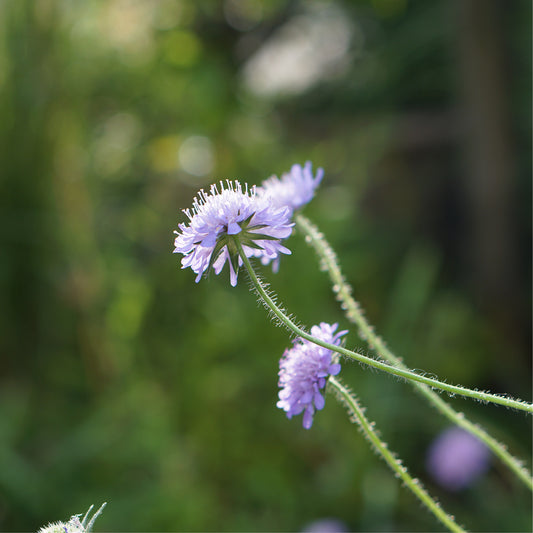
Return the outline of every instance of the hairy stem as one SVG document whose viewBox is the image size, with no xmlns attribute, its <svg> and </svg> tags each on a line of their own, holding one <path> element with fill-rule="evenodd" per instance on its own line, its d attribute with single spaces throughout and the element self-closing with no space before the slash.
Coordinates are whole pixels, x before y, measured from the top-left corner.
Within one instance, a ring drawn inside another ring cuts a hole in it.
<svg viewBox="0 0 533 533">
<path fill-rule="evenodd" d="M 340 269 L 335 253 L 316 226 L 299 213 L 295 218 L 296 226 L 305 236 L 305 240 L 316 252 L 328 273 L 338 300 L 343 308 L 348 319 L 358 326 L 361 338 L 367 342 L 377 353 L 381 357 L 397 367 L 408 370 L 408 368 L 399 357 L 395 356 L 376 333 L 365 317 L 360 305 L 352 298 L 352 288 L 346 281 Z M 435 392 L 426 385 L 422 383 L 414 381 L 413 386 L 439 411 L 452 422 L 479 438 L 505 464 L 512 470 L 515 474 L 529 489 L 533 491 L 533 480 L 531 475 L 521 462 L 507 451 L 506 447 L 491 436 L 481 427 L 471 422 L 461 413 L 456 411 Z"/>
<path fill-rule="evenodd" d="M 483 402 L 489 402 L 524 411 L 533 412 L 533 405 L 522 401 L 489 393 L 474 390 L 459 386 L 450 385 L 435 379 L 426 377 L 406 369 L 399 368 L 368 357 L 340 346 L 328 343 L 314 337 L 299 327 L 279 308 L 263 286 L 243 250 L 238 238 L 233 238 L 254 287 L 261 298 L 276 317 L 290 330 L 296 335 L 325 348 L 362 363 L 405 379 L 412 380 L 425 384 L 431 387 L 445 391 L 453 395 L 459 395 L 476 399 Z"/>
<path fill-rule="evenodd" d="M 381 440 L 375 428 L 375 424 L 367 419 L 364 414 L 364 410 L 353 394 L 339 380 L 331 375 L 328 382 L 338 400 L 345 405 L 352 418 L 353 422 L 358 424 L 364 435 L 374 448 L 393 471 L 404 483 L 407 488 L 412 491 L 434 516 L 451 531 L 456 532 L 462 532 L 466 531 L 456 523 L 453 516 L 447 514 L 441 507 L 438 502 L 433 499 L 417 479 L 412 478 L 407 469 L 402 463 L 388 448 L 387 444 Z"/>
</svg>

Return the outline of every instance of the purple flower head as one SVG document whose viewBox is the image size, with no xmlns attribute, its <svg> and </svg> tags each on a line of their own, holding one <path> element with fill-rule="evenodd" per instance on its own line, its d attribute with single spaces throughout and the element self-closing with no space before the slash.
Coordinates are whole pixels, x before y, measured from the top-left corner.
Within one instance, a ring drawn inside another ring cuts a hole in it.
<svg viewBox="0 0 533 533">
<path fill-rule="evenodd" d="M 339 363 L 332 363 L 332 351 L 299 337 L 295 339 L 292 348 L 287 349 L 280 360 L 279 380 L 278 384 L 281 388 L 277 407 L 286 411 L 288 419 L 303 412 L 303 427 L 309 429 L 312 425 L 315 410 L 321 410 L 326 402 L 320 390 L 325 388 L 328 376 L 339 374 L 341 367 Z M 342 338 L 348 331 L 335 332 L 338 326 L 337 324 L 330 325 L 326 323 L 311 327 L 311 335 L 321 340 L 339 346 Z"/>
<path fill-rule="evenodd" d="M 269 198 L 276 207 L 289 209 L 292 217 L 293 211 L 302 207 L 306 204 L 313 198 L 315 189 L 317 188 L 323 178 L 324 172 L 322 168 L 317 169 L 315 178 L 313 177 L 312 168 L 312 163 L 308 160 L 303 168 L 297 164 L 292 166 L 290 172 L 282 175 L 281 179 L 274 175 L 263 181 L 261 186 L 257 188 L 257 195 L 262 198 Z M 261 259 L 262 264 L 267 265 L 272 261 L 272 268 L 275 273 L 279 270 L 279 255 L 273 258 L 262 254 Z"/>
<path fill-rule="evenodd" d="M 312 163 L 308 160 L 303 168 L 297 164 L 293 165 L 289 173 L 284 173 L 281 178 L 273 176 L 262 182 L 262 186 L 257 188 L 257 192 L 259 196 L 266 196 L 271 198 L 275 206 L 280 207 L 287 207 L 292 211 L 299 209 L 309 202 L 314 197 L 314 192 L 323 178 L 324 171 L 320 167 L 316 172 L 316 176 L 313 178 L 312 167 Z"/>
<path fill-rule="evenodd" d="M 428 452 L 426 460 L 426 467 L 432 476 L 440 485 L 449 490 L 456 491 L 464 488 L 471 484 L 489 468 L 489 450 L 479 439 L 459 427 L 452 427 L 440 434 L 432 444 Z"/>
<path fill-rule="evenodd" d="M 280 253 L 291 254 L 289 250 L 281 244 L 281 240 L 286 238 L 291 234 L 293 223 L 290 223 L 290 209 L 275 207 L 270 199 L 257 196 L 254 189 L 243 191 L 240 183 L 227 181 L 227 189 L 220 181 L 220 193 L 216 185 L 211 185 L 210 192 L 206 194 L 202 188 L 194 200 L 192 210 L 183 210 L 189 219 L 189 224 L 179 224 L 179 231 L 175 231 L 174 252 L 183 254 L 182 268 L 190 267 L 197 275 L 195 282 L 199 282 L 204 273 L 212 268 L 218 276 L 227 260 L 229 264 L 231 285 L 236 286 L 238 270 L 243 263 L 235 243 L 235 238 L 239 240 L 247 257 L 255 256 L 263 259 L 274 260 Z"/>
</svg>

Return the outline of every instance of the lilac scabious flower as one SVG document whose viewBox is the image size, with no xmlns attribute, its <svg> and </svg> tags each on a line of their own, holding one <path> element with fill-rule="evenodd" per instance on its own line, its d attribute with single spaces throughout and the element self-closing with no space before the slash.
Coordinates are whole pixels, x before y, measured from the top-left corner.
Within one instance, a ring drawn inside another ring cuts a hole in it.
<svg viewBox="0 0 533 533">
<path fill-rule="evenodd" d="M 238 270 L 243 263 L 234 240 L 239 240 L 247 257 L 255 256 L 273 261 L 280 253 L 291 254 L 290 250 L 281 244 L 281 240 L 286 238 L 291 234 L 293 225 L 290 221 L 291 211 L 287 208 L 274 206 L 270 199 L 259 197 L 253 188 L 250 192 L 247 187 L 243 190 L 240 183 L 227 181 L 226 186 L 220 181 L 220 192 L 216 185 L 212 185 L 208 194 L 201 190 L 193 202 L 192 210 L 183 210 L 189 219 L 189 224 L 179 224 L 179 231 L 175 231 L 174 253 L 180 253 L 184 255 L 182 259 L 182 268 L 190 267 L 197 275 L 195 282 L 199 282 L 203 274 L 211 268 L 218 274 L 228 260 L 231 286 L 236 286 Z"/>
<path fill-rule="evenodd" d="M 264 198 L 269 198 L 276 207 L 284 207 L 289 209 L 291 216 L 294 211 L 304 206 L 313 198 L 315 190 L 318 186 L 323 178 L 324 172 L 322 168 L 317 169 L 315 177 L 313 176 L 312 167 L 312 163 L 308 160 L 303 167 L 297 164 L 292 166 L 290 172 L 282 175 L 281 179 L 274 175 L 263 181 L 261 186 L 257 188 L 257 196 Z M 274 258 L 263 255 L 260 260 L 264 265 L 269 264 L 272 260 L 272 268 L 275 273 L 279 268 L 279 255 Z"/>
<path fill-rule="evenodd" d="M 278 384 L 281 388 L 277 407 L 286 411 L 288 419 L 303 412 L 303 427 L 308 430 L 312 425 L 315 410 L 321 410 L 326 402 L 320 390 L 325 388 L 327 378 L 331 375 L 337 375 L 341 368 L 340 364 L 332 362 L 333 351 L 331 351 L 300 337 L 294 340 L 293 347 L 286 350 L 280 361 L 279 380 Z M 311 335 L 321 340 L 339 346 L 342 338 L 348 331 L 335 332 L 339 324 L 322 323 L 311 328 Z"/>
<path fill-rule="evenodd" d="M 274 204 L 279 207 L 287 207 L 292 211 L 296 210 L 304 206 L 313 198 L 315 190 L 318 186 L 323 178 L 324 172 L 322 168 L 317 169 L 316 174 L 313 178 L 312 165 L 308 160 L 303 168 L 297 164 L 293 165 L 289 173 L 284 173 L 281 178 L 273 176 L 262 182 L 262 186 L 257 188 L 257 192 L 259 196 L 267 196 L 271 198 Z"/>
<path fill-rule="evenodd" d="M 489 468 L 489 451 L 482 441 L 461 428 L 451 427 L 440 435 L 432 444 L 427 454 L 426 467 L 437 483 L 451 491 L 455 491 L 465 488 L 472 483 Z"/>
</svg>

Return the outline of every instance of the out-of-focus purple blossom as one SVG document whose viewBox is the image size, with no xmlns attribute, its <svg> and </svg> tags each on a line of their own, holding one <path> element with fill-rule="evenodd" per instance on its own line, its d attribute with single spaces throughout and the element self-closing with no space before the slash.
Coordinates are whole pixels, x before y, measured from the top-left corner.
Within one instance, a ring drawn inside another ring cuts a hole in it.
<svg viewBox="0 0 533 533">
<path fill-rule="evenodd" d="M 426 461 L 426 468 L 438 484 L 451 491 L 457 491 L 470 485 L 488 469 L 490 456 L 488 448 L 479 439 L 459 427 L 451 427 L 437 437 L 428 450 Z"/>
<path fill-rule="evenodd" d="M 312 167 L 312 163 L 308 160 L 303 167 L 297 164 L 292 166 L 290 172 L 283 174 L 281 179 L 274 175 L 263 181 L 261 186 L 257 187 L 256 191 L 258 196 L 264 198 L 269 198 L 275 206 L 281 208 L 285 207 L 289 209 L 292 217 L 293 211 L 299 209 L 305 205 L 313 198 L 315 190 L 318 186 L 323 178 L 324 172 L 322 168 L 318 168 L 315 176 L 313 176 Z M 272 269 L 276 274 L 279 269 L 280 255 L 273 258 L 266 255 L 261 255 L 261 260 L 262 264 L 266 265 L 272 262 Z M 256 252 L 256 257 L 262 254 Z"/>
<path fill-rule="evenodd" d="M 182 259 L 182 268 L 190 267 L 197 275 L 195 282 L 199 282 L 203 274 L 211 268 L 219 274 L 226 262 L 229 263 L 231 285 L 236 286 L 238 271 L 243 262 L 239 254 L 233 239 L 238 238 L 247 257 L 255 256 L 268 261 L 276 259 L 280 253 L 288 254 L 292 253 L 280 242 L 291 234 L 293 225 L 290 221 L 291 212 L 289 208 L 275 206 L 269 198 L 256 196 L 255 189 L 243 191 L 240 183 L 227 181 L 226 188 L 220 181 L 220 193 L 216 185 L 212 185 L 208 194 L 201 190 L 193 202 L 192 210 L 183 210 L 189 219 L 189 224 L 179 224 L 179 231 L 175 231 L 174 253 L 180 253 L 184 255 Z"/>
<path fill-rule="evenodd" d="M 303 533 L 348 533 L 349 529 L 345 523 L 337 519 L 333 518 L 326 518 L 314 521 L 306 525 L 302 532 Z"/>
<path fill-rule="evenodd" d="M 277 407 L 286 411 L 288 419 L 303 412 L 303 427 L 309 429 L 312 425 L 315 410 L 321 410 L 326 402 L 320 390 L 325 387 L 328 376 L 339 374 L 341 367 L 339 363 L 332 363 L 333 352 L 298 336 L 294 341 L 292 348 L 287 349 L 280 360 L 279 380 L 278 384 L 281 388 Z M 340 345 L 341 338 L 347 331 L 335 332 L 339 325 L 322 323 L 312 327 L 310 332 L 312 336 L 334 345 Z"/>
<path fill-rule="evenodd" d="M 287 207 L 292 211 L 296 210 L 302 207 L 306 204 L 313 198 L 315 190 L 318 186 L 323 178 L 324 172 L 322 168 L 317 169 L 316 176 L 313 176 L 312 167 L 312 163 L 308 160 L 303 167 L 297 164 L 293 165 L 289 173 L 284 173 L 281 178 L 273 176 L 262 182 L 261 186 L 257 188 L 257 195 L 270 197 L 276 207 Z"/>
</svg>

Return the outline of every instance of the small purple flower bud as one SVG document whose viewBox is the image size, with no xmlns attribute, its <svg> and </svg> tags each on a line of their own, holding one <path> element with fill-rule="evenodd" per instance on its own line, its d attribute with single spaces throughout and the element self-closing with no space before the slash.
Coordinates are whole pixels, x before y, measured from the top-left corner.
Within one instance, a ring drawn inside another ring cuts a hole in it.
<svg viewBox="0 0 533 533">
<path fill-rule="evenodd" d="M 323 409 L 325 402 L 322 392 L 330 375 L 337 375 L 341 369 L 340 363 L 332 363 L 333 352 L 298 336 L 294 341 L 293 347 L 286 350 L 280 361 L 279 382 L 280 389 L 277 407 L 286 411 L 288 419 L 303 412 L 303 428 L 308 429 L 312 426 L 314 411 Z M 311 335 L 321 340 L 339 346 L 342 338 L 348 331 L 335 332 L 338 326 L 322 323 L 311 328 Z"/>
</svg>

